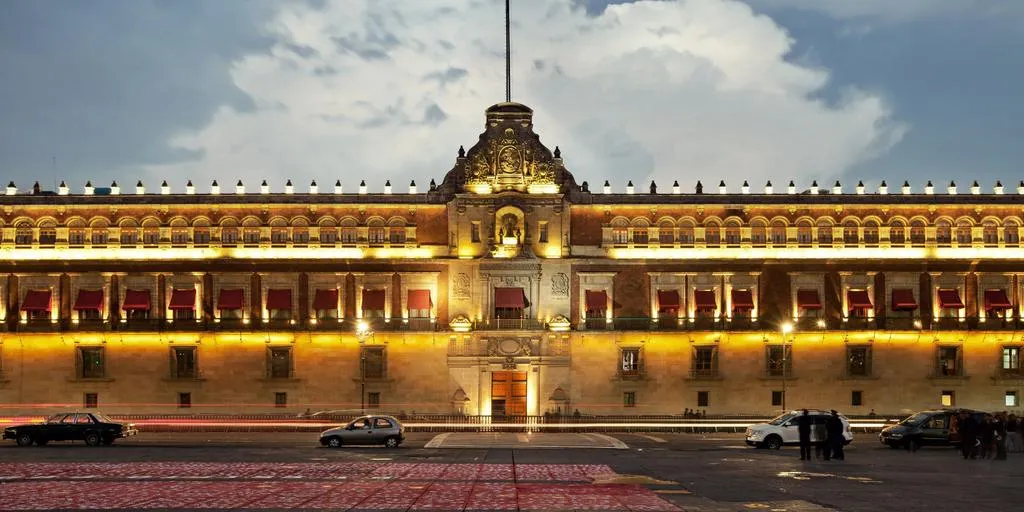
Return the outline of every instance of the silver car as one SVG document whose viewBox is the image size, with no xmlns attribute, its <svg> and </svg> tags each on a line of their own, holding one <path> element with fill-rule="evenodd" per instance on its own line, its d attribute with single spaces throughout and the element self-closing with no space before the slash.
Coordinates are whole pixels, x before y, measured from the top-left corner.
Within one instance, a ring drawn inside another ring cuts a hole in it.
<svg viewBox="0 0 1024 512">
<path fill-rule="evenodd" d="M 320 443 L 325 446 L 336 448 L 346 445 L 366 445 L 381 444 L 389 448 L 396 448 L 405 440 L 404 428 L 398 420 L 391 416 L 362 416 L 343 426 L 323 431 L 320 436 Z"/>
</svg>

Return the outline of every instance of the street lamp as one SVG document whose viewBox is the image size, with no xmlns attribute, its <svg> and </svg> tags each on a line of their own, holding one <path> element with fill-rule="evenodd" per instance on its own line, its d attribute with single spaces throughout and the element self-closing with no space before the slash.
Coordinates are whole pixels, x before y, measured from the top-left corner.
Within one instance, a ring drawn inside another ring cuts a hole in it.
<svg viewBox="0 0 1024 512">
<path fill-rule="evenodd" d="M 360 345 L 360 383 L 361 389 L 360 393 L 361 407 L 360 406 L 361 414 L 365 414 L 365 385 L 366 381 L 365 372 L 365 366 L 366 358 L 362 346 L 369 340 L 373 339 L 374 333 L 365 321 L 360 320 L 357 324 L 355 333 Z"/>
<path fill-rule="evenodd" d="M 786 411 L 786 405 L 788 366 L 787 335 L 793 332 L 793 324 L 788 322 L 781 324 L 780 329 L 782 340 L 782 346 L 783 350 L 782 359 L 782 408 L 784 414 Z"/>
</svg>

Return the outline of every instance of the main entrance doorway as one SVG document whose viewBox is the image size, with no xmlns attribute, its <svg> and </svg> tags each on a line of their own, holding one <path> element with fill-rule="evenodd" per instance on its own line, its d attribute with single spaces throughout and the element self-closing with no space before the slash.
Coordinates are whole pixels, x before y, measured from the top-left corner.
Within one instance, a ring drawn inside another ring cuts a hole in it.
<svg viewBox="0 0 1024 512">
<path fill-rule="evenodd" d="M 527 415 L 527 372 L 515 371 L 501 371 L 492 373 L 491 394 L 491 416 L 499 416 Z"/>
</svg>

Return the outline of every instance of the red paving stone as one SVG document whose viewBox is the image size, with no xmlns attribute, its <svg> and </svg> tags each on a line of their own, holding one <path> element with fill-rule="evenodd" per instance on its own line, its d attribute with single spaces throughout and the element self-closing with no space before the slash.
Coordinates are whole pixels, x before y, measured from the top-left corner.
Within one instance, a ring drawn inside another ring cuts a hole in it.
<svg viewBox="0 0 1024 512">
<path fill-rule="evenodd" d="M 590 484 L 595 479 L 615 474 L 608 466 L 578 465 L 308 463 L 283 464 L 265 463 L 118 463 L 28 464 L 0 463 L 0 510 L 94 509 L 121 510 L 170 509 L 289 509 L 373 511 L 410 510 L 454 511 L 527 510 L 602 510 L 652 512 L 674 512 L 679 510 L 641 485 Z"/>
</svg>

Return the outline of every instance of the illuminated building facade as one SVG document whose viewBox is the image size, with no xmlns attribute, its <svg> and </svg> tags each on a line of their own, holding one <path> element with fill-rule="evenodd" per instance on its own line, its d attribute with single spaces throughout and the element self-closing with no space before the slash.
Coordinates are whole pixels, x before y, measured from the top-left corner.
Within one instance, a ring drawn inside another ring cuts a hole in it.
<svg viewBox="0 0 1024 512">
<path fill-rule="evenodd" d="M 579 410 L 587 414 L 677 414 L 688 408 L 719 414 L 757 414 L 792 406 L 832 407 L 853 414 L 953 405 L 988 409 L 1017 408 L 1024 381 L 1021 365 L 1024 276 L 1020 238 L 1024 183 L 1015 190 L 943 189 L 835 187 L 702 187 L 627 187 L 625 191 L 580 183 L 566 170 L 559 149 L 548 150 L 534 133 L 530 108 L 502 102 L 487 109 L 485 132 L 470 150 L 459 150 L 455 165 L 440 184 L 373 190 L 348 185 L 248 189 L 242 184 L 172 192 L 166 183 L 156 190 L 87 187 L 74 193 L 63 184 L 55 194 L 9 187 L 2 203 L 0 403 L 15 410 L 41 404 L 81 404 L 118 412 L 169 412 L 183 408 L 211 412 L 379 408 L 392 411 L 510 415 Z"/>
</svg>

